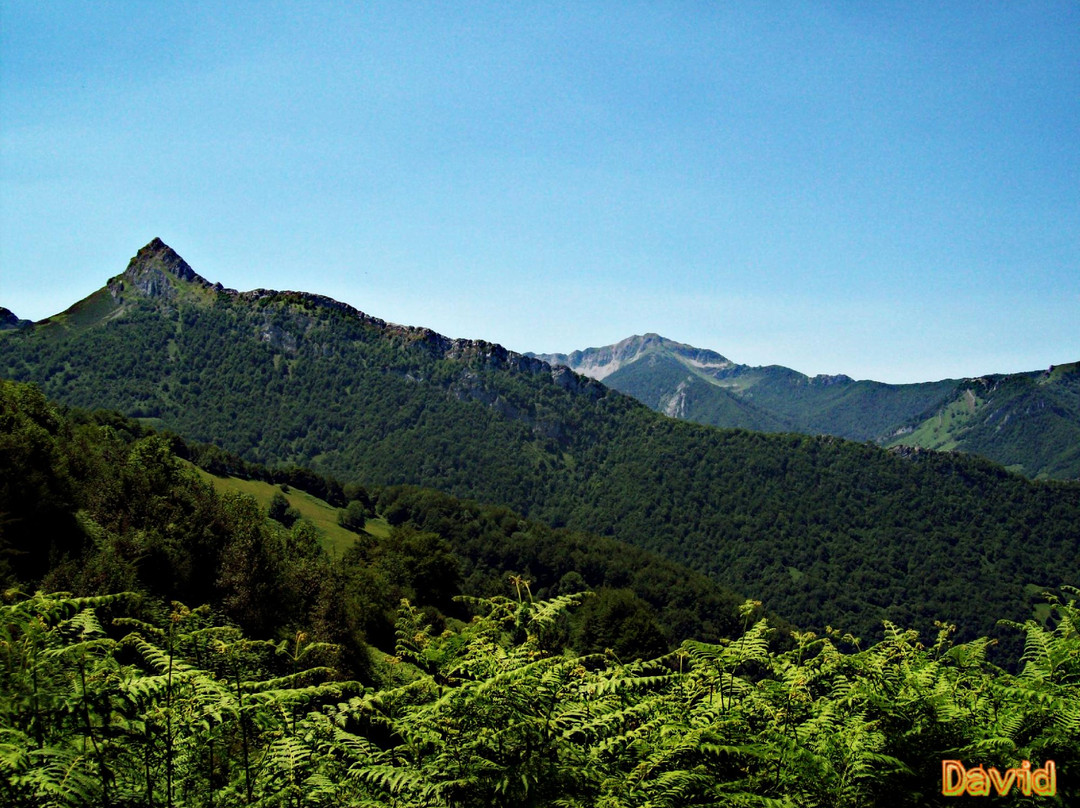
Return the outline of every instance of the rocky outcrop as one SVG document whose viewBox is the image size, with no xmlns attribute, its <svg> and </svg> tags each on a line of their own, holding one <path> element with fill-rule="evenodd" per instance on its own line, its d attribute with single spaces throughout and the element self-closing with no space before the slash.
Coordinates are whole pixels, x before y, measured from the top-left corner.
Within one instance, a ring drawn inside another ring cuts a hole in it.
<svg viewBox="0 0 1080 808">
<path fill-rule="evenodd" d="M 665 414 L 670 417 L 677 418 L 685 418 L 687 409 L 686 401 L 688 384 L 689 380 L 684 380 L 677 385 L 675 392 L 670 397 L 665 400 L 662 399 L 660 409 Z"/>
<path fill-rule="evenodd" d="M 115 300 L 123 287 L 114 281 L 126 281 L 146 296 L 153 299 L 173 299 L 176 295 L 173 279 L 209 288 L 211 284 L 199 275 L 170 247 L 159 238 L 155 238 L 140 250 L 131 260 L 120 279 L 114 279 L 109 288 Z"/>
<path fill-rule="evenodd" d="M 908 460 L 921 460 L 927 458 L 936 452 L 933 450 L 911 445 L 903 444 L 887 448 L 887 451 L 894 456 Z"/>
<path fill-rule="evenodd" d="M 257 313 L 257 339 L 288 355 L 296 356 L 307 336 L 328 314 L 359 321 L 372 328 L 381 336 L 410 349 L 422 348 L 434 359 L 459 362 L 466 368 L 450 392 L 457 397 L 482 401 L 510 417 L 524 417 L 518 408 L 502 397 L 487 390 L 477 372 L 486 369 L 504 369 L 532 375 L 549 374 L 554 385 L 574 393 L 584 393 L 596 400 L 608 391 L 604 386 L 563 366 L 553 366 L 541 358 L 511 351 L 500 345 L 482 340 L 453 339 L 429 329 L 398 325 L 368 315 L 350 305 L 323 295 L 296 291 L 280 291 L 262 288 L 241 292 L 211 283 L 199 275 L 169 246 L 156 237 L 133 257 L 124 273 L 110 281 L 109 290 L 115 302 L 122 303 L 124 294 L 134 289 L 148 298 L 168 303 L 177 297 L 177 281 L 210 289 L 238 303 L 248 304 Z M 666 342 L 662 337 L 652 334 L 637 339 Z M 626 351 L 635 350 L 627 344 Z"/>
<path fill-rule="evenodd" d="M 852 377 L 842 374 L 833 375 L 819 374 L 809 379 L 809 384 L 818 386 L 827 387 L 837 385 L 849 385 L 855 382 Z"/>
</svg>

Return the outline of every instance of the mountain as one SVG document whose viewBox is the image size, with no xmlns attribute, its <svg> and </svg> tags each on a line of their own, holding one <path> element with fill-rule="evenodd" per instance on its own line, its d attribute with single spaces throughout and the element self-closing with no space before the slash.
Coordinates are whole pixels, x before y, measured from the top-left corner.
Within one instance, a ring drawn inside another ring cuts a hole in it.
<svg viewBox="0 0 1080 808">
<path fill-rule="evenodd" d="M 702 423 L 762 431 L 785 431 L 784 426 L 776 416 L 759 407 L 747 397 L 738 396 L 729 385 L 722 382 L 738 372 L 740 367 L 719 354 L 672 341 L 653 333 L 631 337 L 613 345 L 565 354 L 533 355 L 556 366 L 564 366 L 636 398 L 656 410 L 670 416 Z"/>
<path fill-rule="evenodd" d="M 0 307 L 0 330 L 17 329 L 30 325 L 31 321 L 18 318 L 12 311 L 4 307 Z"/>
<path fill-rule="evenodd" d="M 565 354 L 529 354 L 598 380 L 670 416 L 709 425 L 762 431 L 833 435 L 854 440 L 870 440 L 886 445 L 962 451 L 982 455 L 1031 477 L 1080 478 L 1080 378 L 1076 363 L 1039 372 L 899 385 L 854 380 L 846 375 L 810 377 L 782 366 L 754 367 L 738 364 L 714 352 L 679 343 L 652 333 L 628 338 L 613 345 Z"/>
<path fill-rule="evenodd" d="M 928 409 L 956 387 L 952 380 L 916 385 L 891 385 L 869 381 L 856 381 L 845 375 L 810 377 L 781 366 L 752 367 L 734 362 L 717 353 L 682 344 L 652 333 L 626 339 L 614 345 L 566 354 L 538 355 L 541 359 L 573 369 L 632 396 L 668 415 L 706 424 L 771 432 L 793 431 L 811 434 L 830 434 L 855 440 L 871 440 Z"/>
<path fill-rule="evenodd" d="M 50 398 L 70 405 L 110 408 L 267 465 L 299 464 L 368 486 L 411 484 L 512 508 L 527 518 L 618 538 L 698 570 L 805 627 L 839 626 L 865 636 L 880 633 L 882 619 L 929 630 L 935 618 L 956 621 L 972 636 L 998 633 L 988 615 L 1022 620 L 1033 590 L 1080 580 L 1080 484 L 1029 481 L 978 457 L 911 449 L 892 450 L 830 437 L 723 430 L 665 417 L 595 380 L 481 340 L 451 340 L 430 330 L 391 324 L 317 294 L 260 290 L 238 293 L 204 279 L 157 239 L 139 251 L 122 274 L 64 312 L 25 328 L 0 332 L 0 377 L 37 383 Z"/>
<path fill-rule="evenodd" d="M 951 394 L 929 410 L 896 429 L 884 442 L 890 446 L 915 446 L 932 449 L 967 452 L 984 456 L 1026 475 L 1080 479 L 1080 362 L 1052 367 L 1043 371 L 966 379 L 956 385 Z"/>
</svg>

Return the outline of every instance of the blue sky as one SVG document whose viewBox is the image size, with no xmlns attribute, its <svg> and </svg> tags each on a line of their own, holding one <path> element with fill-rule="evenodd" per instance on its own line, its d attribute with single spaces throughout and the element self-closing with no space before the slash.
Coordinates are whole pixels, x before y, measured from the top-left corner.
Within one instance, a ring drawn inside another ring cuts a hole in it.
<svg viewBox="0 0 1080 808">
<path fill-rule="evenodd" d="M 0 3 L 0 304 L 34 320 L 53 314 L 105 284 L 145 242 L 159 235 L 205 277 L 234 288 L 302 289 L 329 295 L 383 319 L 501 343 L 516 351 L 567 352 L 651 331 L 746 362 L 900 382 L 1036 369 L 1080 359 L 1080 5 L 1075 2 L 531 3 L 29 2 Z"/>
</svg>

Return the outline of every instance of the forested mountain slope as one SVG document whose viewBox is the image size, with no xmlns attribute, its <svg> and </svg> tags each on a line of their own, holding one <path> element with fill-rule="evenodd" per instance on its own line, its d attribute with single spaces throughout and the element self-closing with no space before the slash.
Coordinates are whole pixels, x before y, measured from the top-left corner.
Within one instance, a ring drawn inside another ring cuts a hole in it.
<svg viewBox="0 0 1080 808">
<path fill-rule="evenodd" d="M 544 354 L 537 357 L 572 369 L 634 397 L 661 413 L 703 424 L 776 432 L 789 431 L 874 441 L 886 445 L 906 445 L 963 451 L 988 457 L 1030 477 L 1080 479 L 1080 375 L 1075 364 L 1052 368 L 1048 371 L 909 384 L 888 384 L 840 375 L 811 377 L 781 366 L 753 367 L 736 363 L 712 351 L 678 343 L 655 334 L 630 337 L 613 345 L 565 354 Z"/>
<path fill-rule="evenodd" d="M 997 375 L 965 380 L 959 384 L 950 397 L 899 429 L 889 439 L 886 445 L 906 445 L 979 454 L 1028 475 L 1080 479 L 1080 362 L 1052 367 L 1046 371 L 1021 374 Z"/>
<path fill-rule="evenodd" d="M 669 419 L 593 380 L 481 341 L 451 340 L 428 330 L 391 325 L 324 297 L 296 292 L 232 292 L 201 279 L 168 247 L 156 240 L 138 253 L 126 271 L 97 293 L 48 321 L 0 334 L 0 374 L 37 383 L 54 399 L 83 406 L 114 408 L 263 463 L 300 463 L 368 485 L 415 484 L 512 508 L 546 522 L 615 536 L 689 565 L 805 626 L 837 625 L 866 636 L 879 632 L 882 618 L 926 628 L 936 618 L 956 620 L 973 636 L 992 632 L 999 616 L 1023 619 L 1027 585 L 1054 586 L 1080 579 L 1080 485 L 1030 482 L 978 458 L 916 451 L 894 452 L 832 438 L 726 431 Z"/>
<path fill-rule="evenodd" d="M 353 676 L 369 673 L 363 666 L 365 641 L 393 652 L 395 615 L 403 597 L 424 610 L 430 623 L 469 616 L 469 609 L 453 600 L 456 595 L 501 596 L 515 590 L 531 599 L 593 591 L 573 622 L 564 625 L 559 641 L 584 653 L 610 649 L 626 660 L 662 654 L 684 639 L 719 640 L 739 632 L 741 598 L 702 575 L 639 548 L 608 538 L 546 526 L 500 506 L 483 506 L 429 490 L 403 486 L 369 490 L 295 467 L 273 470 L 242 463 L 209 445 L 189 445 L 175 435 L 160 435 L 113 412 L 58 411 L 31 385 L 0 381 L 0 590 L 60 589 L 91 597 L 127 589 L 163 601 L 207 604 L 255 636 L 281 639 L 298 631 L 341 645 L 349 658 L 336 664 Z M 329 499 L 321 507 L 335 516 L 334 554 L 325 551 L 332 541 L 286 502 L 300 491 Z M 275 494 L 262 506 L 234 479 L 216 475 L 224 464 Z M 206 467 L 211 473 L 197 474 L 191 463 Z"/>
</svg>

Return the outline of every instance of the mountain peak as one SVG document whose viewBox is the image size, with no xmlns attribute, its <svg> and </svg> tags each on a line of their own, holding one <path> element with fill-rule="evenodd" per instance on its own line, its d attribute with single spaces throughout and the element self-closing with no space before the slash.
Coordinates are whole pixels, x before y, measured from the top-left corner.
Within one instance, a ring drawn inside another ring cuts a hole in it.
<svg viewBox="0 0 1080 808">
<path fill-rule="evenodd" d="M 207 287 L 212 286 L 209 282 L 197 274 L 183 258 L 159 238 L 155 237 L 152 241 L 139 250 L 129 263 L 123 275 L 137 288 L 151 298 L 171 297 L 176 293 L 170 278 Z"/>
<path fill-rule="evenodd" d="M 602 380 L 613 373 L 645 356 L 669 355 L 696 372 L 712 373 L 725 371 L 736 367 L 734 363 L 717 353 L 674 341 L 654 332 L 649 332 L 642 335 L 635 335 L 608 346 L 575 351 L 570 354 L 529 354 L 555 365 L 561 365 L 597 380 Z"/>
</svg>

